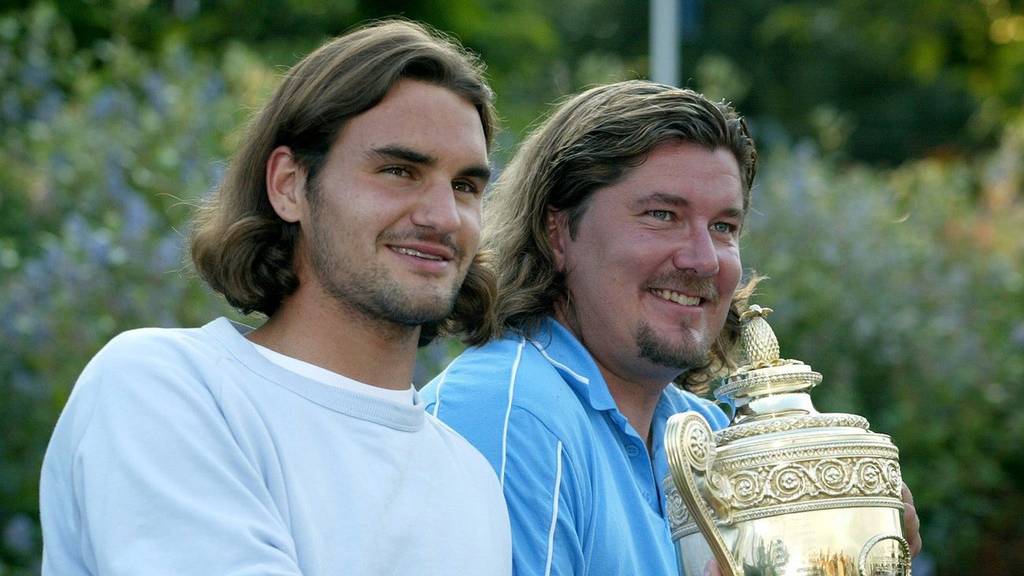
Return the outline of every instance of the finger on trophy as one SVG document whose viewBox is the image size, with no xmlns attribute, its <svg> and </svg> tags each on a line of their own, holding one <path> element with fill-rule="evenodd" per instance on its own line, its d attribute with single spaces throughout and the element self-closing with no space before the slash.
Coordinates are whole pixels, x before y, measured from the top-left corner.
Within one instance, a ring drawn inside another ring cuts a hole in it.
<svg viewBox="0 0 1024 576">
<path fill-rule="evenodd" d="M 920 520 L 918 516 L 911 491 L 907 485 L 903 482 L 901 490 L 901 496 L 904 506 L 904 510 L 903 517 L 905 537 L 909 545 L 912 557 L 916 557 L 920 552 L 923 545 L 920 533 Z"/>
</svg>

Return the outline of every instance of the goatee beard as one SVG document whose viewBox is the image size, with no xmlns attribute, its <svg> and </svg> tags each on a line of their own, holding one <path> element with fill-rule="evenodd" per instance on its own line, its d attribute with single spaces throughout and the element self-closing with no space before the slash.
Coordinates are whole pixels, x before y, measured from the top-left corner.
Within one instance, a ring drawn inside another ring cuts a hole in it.
<svg viewBox="0 0 1024 576">
<path fill-rule="evenodd" d="M 657 336 L 648 324 L 641 323 L 634 334 L 640 357 L 649 360 L 657 365 L 680 370 L 680 373 L 706 364 L 710 347 L 709 343 L 696 341 L 686 342 L 679 345 L 674 345 Z"/>
</svg>

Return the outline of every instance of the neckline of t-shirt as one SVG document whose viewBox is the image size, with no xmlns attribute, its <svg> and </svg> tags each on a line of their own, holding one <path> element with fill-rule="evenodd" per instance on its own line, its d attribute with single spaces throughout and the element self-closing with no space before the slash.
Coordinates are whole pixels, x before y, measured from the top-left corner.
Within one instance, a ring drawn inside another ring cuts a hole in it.
<svg viewBox="0 0 1024 576">
<path fill-rule="evenodd" d="M 256 350 L 265 358 L 280 367 L 297 374 L 333 387 L 371 396 L 387 401 L 403 404 L 412 405 L 415 400 L 415 388 L 410 384 L 409 388 L 394 390 L 368 384 L 322 367 L 276 351 L 256 343 L 250 341 Z"/>
<path fill-rule="evenodd" d="M 333 411 L 400 430 L 412 432 L 421 428 L 425 420 L 422 399 L 418 393 L 414 394 L 414 404 L 406 404 L 383 400 L 366 394 L 331 386 L 283 368 L 260 354 L 245 336 L 253 328 L 222 317 L 207 324 L 204 328 L 237 361 L 249 371 L 265 380 L 282 387 L 308 400 Z"/>
</svg>

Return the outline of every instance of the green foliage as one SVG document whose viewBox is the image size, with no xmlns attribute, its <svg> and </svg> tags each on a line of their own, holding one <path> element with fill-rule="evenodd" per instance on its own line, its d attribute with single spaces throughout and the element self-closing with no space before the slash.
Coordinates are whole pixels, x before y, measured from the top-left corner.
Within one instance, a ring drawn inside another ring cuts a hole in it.
<svg viewBox="0 0 1024 576">
<path fill-rule="evenodd" d="M 702 33 L 684 46 L 683 59 L 699 88 L 716 94 L 717 85 L 706 83 L 701 73 L 708 59 L 730 61 L 749 91 L 717 94 L 731 99 L 745 113 L 773 125 L 780 121 L 790 135 L 815 138 L 824 148 L 840 150 L 858 159 L 891 165 L 926 154 L 965 154 L 987 147 L 998 139 L 1003 123 L 1017 114 L 1024 94 L 1024 20 L 1019 3 L 1007 1 L 910 0 L 899 2 L 871 2 L 848 0 L 839 2 L 739 0 L 725 3 L 706 3 L 698 21 Z"/>
<path fill-rule="evenodd" d="M 991 147 L 1024 98 L 1024 16 L 1015 0 L 908 0 L 882 3 L 851 0 L 824 3 L 811 0 L 709 2 L 705 0 L 678 0 L 681 8 L 683 82 L 716 97 L 725 98 L 765 126 L 763 133 L 773 138 L 780 126 L 789 137 L 814 138 L 823 149 L 841 152 L 859 160 L 890 165 L 927 154 L 968 154 Z M 624 0 L 519 0 L 381 0 L 242 2 L 111 0 L 104 2 L 55 0 L 79 47 L 87 48 L 106 41 L 123 41 L 146 52 L 158 52 L 171 40 L 217 55 L 239 39 L 257 47 L 272 62 L 288 65 L 324 40 L 365 19 L 399 15 L 421 20 L 454 33 L 488 62 L 510 134 L 502 139 L 507 151 L 535 116 L 539 106 L 594 83 L 645 75 L 648 68 L 647 3 Z"/>
</svg>

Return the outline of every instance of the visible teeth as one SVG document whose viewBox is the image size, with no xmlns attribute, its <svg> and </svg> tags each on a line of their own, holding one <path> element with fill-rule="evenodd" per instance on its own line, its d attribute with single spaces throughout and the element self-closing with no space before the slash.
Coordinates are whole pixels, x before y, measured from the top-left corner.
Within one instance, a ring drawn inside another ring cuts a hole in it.
<svg viewBox="0 0 1024 576">
<path fill-rule="evenodd" d="M 700 297 L 691 297 L 683 294 L 668 290 L 660 289 L 652 289 L 651 292 L 661 298 L 678 304 L 694 306 L 700 304 Z"/>
<path fill-rule="evenodd" d="M 408 255 L 425 259 L 439 261 L 443 260 L 441 257 L 424 253 L 414 249 L 402 247 L 394 247 L 393 249 L 397 252 Z"/>
</svg>

